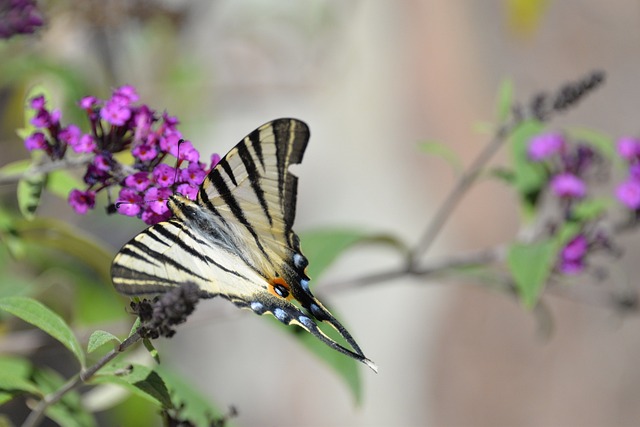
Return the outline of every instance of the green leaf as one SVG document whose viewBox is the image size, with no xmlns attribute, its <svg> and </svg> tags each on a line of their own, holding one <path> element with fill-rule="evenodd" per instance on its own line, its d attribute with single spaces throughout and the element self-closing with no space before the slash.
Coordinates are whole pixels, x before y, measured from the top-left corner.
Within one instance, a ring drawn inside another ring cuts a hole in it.
<svg viewBox="0 0 640 427">
<path fill-rule="evenodd" d="M 572 215 L 577 221 L 584 222 L 598 218 L 604 214 L 612 205 L 611 199 L 599 198 L 588 198 L 576 204 L 572 211 Z"/>
<path fill-rule="evenodd" d="M 462 163 L 458 155 L 455 151 L 445 144 L 433 141 L 427 141 L 419 144 L 420 149 L 424 152 L 428 154 L 440 157 L 443 159 L 451 166 L 455 173 L 459 175 L 463 169 Z"/>
<path fill-rule="evenodd" d="M 100 330 L 97 330 L 92 333 L 90 337 L 87 346 L 87 350 L 89 354 L 109 342 L 114 341 L 120 344 L 121 342 L 118 338 L 109 332 Z"/>
<path fill-rule="evenodd" d="M 149 338 L 143 338 L 143 344 L 146 349 L 154 360 L 159 364 L 160 362 L 160 358 L 159 353 Z"/>
<path fill-rule="evenodd" d="M 17 221 L 15 225 L 17 234 L 27 242 L 32 242 L 38 245 L 61 251 L 76 258 L 99 274 L 104 283 L 111 283 L 109 268 L 113 255 L 92 237 L 73 228 L 63 222 L 52 219 L 36 218 L 32 221 Z"/>
<path fill-rule="evenodd" d="M 6 297 L 0 299 L 0 309 L 4 310 L 44 331 L 60 342 L 72 352 L 79 361 L 83 368 L 85 365 L 85 356 L 79 343 L 72 331 L 66 323 L 61 317 L 39 302 L 30 298 L 14 296 L 16 297 Z"/>
<path fill-rule="evenodd" d="M 507 257 L 507 264 L 514 280 L 516 288 L 521 300 L 526 307 L 531 309 L 535 306 L 540 295 L 543 289 L 551 270 L 555 265 L 558 248 L 557 242 L 553 240 L 546 241 L 530 244 L 514 243 L 509 247 Z"/>
<path fill-rule="evenodd" d="M 189 420 L 195 425 L 201 426 L 210 425 L 211 418 L 219 418 L 223 416 L 223 412 L 213 405 L 208 398 L 190 384 L 186 382 L 177 374 L 163 365 L 159 365 L 156 369 L 163 379 L 171 393 L 175 407 L 179 407 L 183 406 L 180 412 L 181 417 Z"/>
<path fill-rule="evenodd" d="M 526 218 L 531 218 L 535 210 L 535 204 L 537 200 L 537 196 L 548 179 L 546 170 L 542 164 L 531 162 L 528 157 L 527 152 L 528 144 L 532 137 L 542 132 L 544 128 L 543 124 L 534 120 L 523 121 L 511 135 L 511 139 L 512 158 L 514 170 L 514 185 L 520 196 L 523 213 Z"/>
<path fill-rule="evenodd" d="M 67 170 L 57 170 L 49 173 L 46 188 L 54 194 L 63 199 L 66 200 L 73 189 L 84 187 L 84 184 L 77 178 Z"/>
<path fill-rule="evenodd" d="M 511 109 L 513 104 L 513 100 L 514 86 L 512 80 L 506 78 L 502 83 L 498 91 L 498 96 L 496 109 L 498 122 L 502 122 L 506 120 L 511 113 Z"/>
<path fill-rule="evenodd" d="M 4 403 L 12 399 L 16 396 L 21 394 L 26 393 L 41 397 L 44 395 L 36 384 L 30 379 L 33 368 L 30 362 L 26 359 L 4 356 L 0 358 L 0 404 Z"/>
<path fill-rule="evenodd" d="M 24 159 L 26 160 L 21 160 L 9 163 L 0 168 L 0 178 L 4 178 L 15 175 L 22 174 L 28 170 L 32 163 L 31 159 Z"/>
<path fill-rule="evenodd" d="M 48 407 L 45 414 L 61 426 L 66 427 L 96 427 L 96 422 L 92 415 L 84 409 L 81 402 L 80 395 L 76 390 L 71 390 L 64 395 L 60 401 L 55 404 Z M 60 389 L 67 381 L 55 371 L 48 369 L 35 369 L 33 376 L 34 382 L 42 389 L 44 393 L 50 394 Z"/>
<path fill-rule="evenodd" d="M 17 196 L 19 208 L 24 217 L 28 219 L 33 219 L 36 211 L 40 203 L 41 194 L 47 183 L 47 175 L 42 173 L 31 172 L 18 182 L 17 191 Z"/>
<path fill-rule="evenodd" d="M 142 365 L 137 364 L 115 363 L 113 365 L 103 368 L 90 382 L 94 384 L 116 384 L 143 398 L 164 408 L 172 408 L 173 406 L 170 395 L 165 383 L 156 371 Z"/>
<path fill-rule="evenodd" d="M 357 244 L 378 244 L 391 247 L 404 254 L 407 250 L 406 246 L 399 240 L 391 235 L 383 234 L 373 234 L 353 229 L 340 229 L 329 228 L 325 229 L 319 229 L 302 233 L 300 235 L 304 253 L 309 260 L 309 265 L 307 269 L 308 275 L 313 278 L 319 277 L 343 252 Z"/>
</svg>

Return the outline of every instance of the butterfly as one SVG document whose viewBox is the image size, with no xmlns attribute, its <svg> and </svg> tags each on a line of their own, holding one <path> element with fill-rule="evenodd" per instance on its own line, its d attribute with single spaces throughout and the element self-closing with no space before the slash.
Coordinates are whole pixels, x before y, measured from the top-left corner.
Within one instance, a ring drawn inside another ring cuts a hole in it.
<svg viewBox="0 0 640 427">
<path fill-rule="evenodd" d="M 173 215 L 169 220 L 151 226 L 126 243 L 114 258 L 111 269 L 112 280 L 117 292 L 130 296 L 162 293 L 188 282 L 196 283 L 203 298 L 219 296 L 231 301 L 238 307 L 249 309 L 260 315 L 271 314 L 283 323 L 301 327 L 332 348 L 365 364 L 377 372 L 377 367 L 367 358 L 351 335 L 311 292 L 306 269 L 308 261 L 300 250 L 300 239 L 292 229 L 296 209 L 297 177 L 288 171 L 289 165 L 301 163 L 310 135 L 308 125 L 296 119 L 282 118 L 266 123 L 252 132 L 227 153 L 209 173 L 201 185 L 195 201 L 176 193 L 166 202 Z M 352 349 L 346 348 L 325 334 L 316 322 L 326 322 L 342 336 Z"/>
</svg>

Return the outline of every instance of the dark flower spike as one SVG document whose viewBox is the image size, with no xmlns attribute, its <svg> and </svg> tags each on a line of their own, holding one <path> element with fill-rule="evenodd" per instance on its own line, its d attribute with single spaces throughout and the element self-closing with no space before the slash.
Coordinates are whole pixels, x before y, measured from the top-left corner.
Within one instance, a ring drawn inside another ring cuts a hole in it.
<svg viewBox="0 0 640 427">
<path fill-rule="evenodd" d="M 188 316 L 194 311 L 196 303 L 199 301 L 199 287 L 193 283 L 188 283 L 174 288 L 151 301 L 145 299 L 140 302 L 131 302 L 131 308 L 139 317 L 142 323 L 138 331 L 142 338 L 157 339 L 160 335 L 169 338 L 175 334 L 174 326 L 185 322 Z"/>
<path fill-rule="evenodd" d="M 540 121 L 545 121 L 549 119 L 553 113 L 561 112 L 573 106 L 585 96 L 603 83 L 605 78 L 605 73 L 601 71 L 594 71 L 580 80 L 563 85 L 556 93 L 551 96 L 545 93 L 541 93 L 534 96 L 530 104 L 530 110 L 533 117 Z"/>
</svg>

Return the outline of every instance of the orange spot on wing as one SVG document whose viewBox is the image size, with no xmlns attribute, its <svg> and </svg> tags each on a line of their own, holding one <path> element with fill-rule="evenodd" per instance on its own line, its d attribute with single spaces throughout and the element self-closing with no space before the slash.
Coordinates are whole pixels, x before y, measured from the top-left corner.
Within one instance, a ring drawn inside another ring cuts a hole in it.
<svg viewBox="0 0 640 427">
<path fill-rule="evenodd" d="M 270 293 L 279 298 L 283 298 L 287 300 L 292 300 L 293 296 L 290 290 L 290 287 L 286 281 L 281 277 L 276 277 L 271 279 L 269 283 L 268 290 Z M 286 296 L 283 296 L 282 292 L 286 292 Z"/>
</svg>

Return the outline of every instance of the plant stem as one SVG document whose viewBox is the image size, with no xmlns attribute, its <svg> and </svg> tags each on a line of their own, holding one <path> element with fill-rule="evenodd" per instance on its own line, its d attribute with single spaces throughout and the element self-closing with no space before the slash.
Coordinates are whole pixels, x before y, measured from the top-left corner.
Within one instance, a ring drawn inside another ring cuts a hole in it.
<svg viewBox="0 0 640 427">
<path fill-rule="evenodd" d="M 510 121 L 502 125 L 497 131 L 493 138 L 478 155 L 466 171 L 462 175 L 437 211 L 432 221 L 428 225 L 417 245 L 410 251 L 408 259 L 408 270 L 414 270 L 417 263 L 418 258 L 426 252 L 431 246 L 454 209 L 467 191 L 476 180 L 483 170 L 484 167 L 497 151 L 506 142 L 507 136 L 520 124 L 520 120 L 517 116 Z"/>
<path fill-rule="evenodd" d="M 48 408 L 59 401 L 70 391 L 80 386 L 85 383 L 95 375 L 97 371 L 104 367 L 104 366 L 129 347 L 141 339 L 138 331 L 136 331 L 115 348 L 108 353 L 95 364 L 85 369 L 72 378 L 59 389 L 52 393 L 46 396 L 40 401 L 29 415 L 22 425 L 22 427 L 34 427 L 40 424 Z"/>
</svg>

